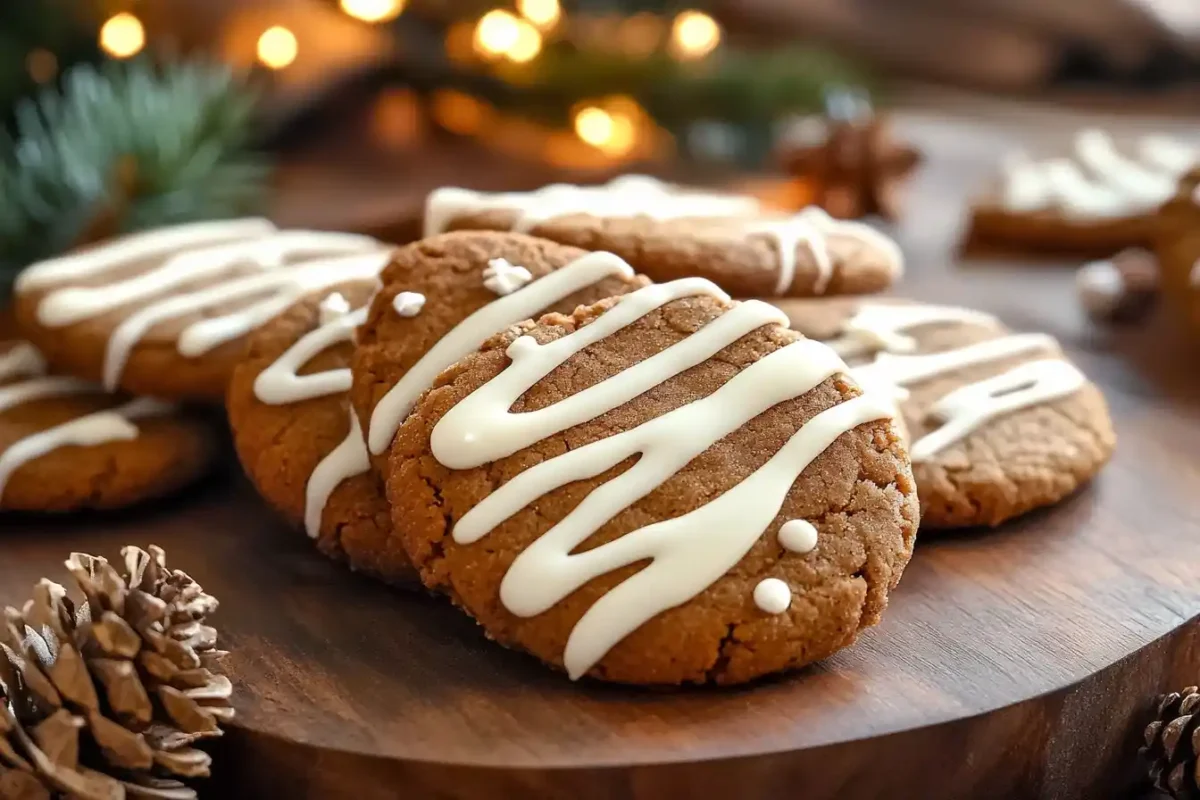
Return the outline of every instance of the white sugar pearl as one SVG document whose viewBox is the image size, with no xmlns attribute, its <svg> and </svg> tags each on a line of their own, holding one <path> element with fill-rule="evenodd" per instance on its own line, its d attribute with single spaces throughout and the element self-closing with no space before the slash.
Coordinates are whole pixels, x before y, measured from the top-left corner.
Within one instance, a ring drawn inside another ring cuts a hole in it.
<svg viewBox="0 0 1200 800">
<path fill-rule="evenodd" d="M 817 546 L 818 531 L 811 523 L 803 519 L 795 519 L 787 522 L 779 528 L 778 539 L 783 547 L 790 551 L 798 553 L 809 553 Z"/>
<path fill-rule="evenodd" d="M 392 303 L 394 309 L 399 316 L 406 317 L 414 317 L 421 311 L 426 301 L 425 296 L 420 293 L 404 291 L 395 296 Z"/>
<path fill-rule="evenodd" d="M 785 582 L 776 578 L 766 578 L 755 587 L 753 594 L 756 605 L 762 610 L 771 614 L 781 614 L 789 608 L 791 601 L 791 590 Z"/>
</svg>

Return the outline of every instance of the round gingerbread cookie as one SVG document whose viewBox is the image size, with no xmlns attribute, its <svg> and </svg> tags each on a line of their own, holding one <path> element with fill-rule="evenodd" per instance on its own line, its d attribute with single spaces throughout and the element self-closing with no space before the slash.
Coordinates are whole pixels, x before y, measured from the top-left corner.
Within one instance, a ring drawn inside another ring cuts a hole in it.
<svg viewBox="0 0 1200 800">
<path fill-rule="evenodd" d="M 375 277 L 387 262 L 388 248 L 373 239 L 352 234 L 278 230 L 265 219 L 241 219 L 188 224 L 131 235 L 25 268 L 16 282 L 15 309 L 23 335 L 41 349 L 55 370 L 100 382 L 108 389 L 175 399 L 216 400 L 223 398 L 230 373 L 244 351 L 246 335 L 308 293 L 344 280 Z"/>
<path fill-rule="evenodd" d="M 783 303 L 796 329 L 828 344 L 848 361 L 857 380 L 872 391 L 893 394 L 902 412 L 921 503 L 923 529 L 997 525 L 1036 508 L 1058 503 L 1094 477 L 1108 460 L 1116 443 L 1105 401 L 1098 388 L 1065 359 L 1055 339 L 1042 333 L 1011 334 L 991 315 L 969 309 L 902 302 L 831 299 Z"/>
<path fill-rule="evenodd" d="M 174 491 L 202 475 L 213 461 L 212 431 L 200 421 L 182 415 L 172 406 L 156 400 L 111 396 L 92 383 L 75 378 L 47 375 L 45 360 L 30 343 L 19 341 L 0 342 L 0 510 L 46 512 L 120 508 Z"/>
<path fill-rule="evenodd" d="M 1172 196 L 1180 176 L 1200 159 L 1200 150 L 1160 135 L 1143 136 L 1132 146 L 1119 147 L 1107 133 L 1092 129 L 1077 134 L 1070 157 L 1032 159 L 1020 153 L 1009 157 L 995 186 L 974 204 L 966 246 L 1034 249 L 1106 256 L 1125 248 L 1150 244 L 1156 229 L 1156 209 Z"/>
<path fill-rule="evenodd" d="M 626 263 L 610 253 L 592 253 L 521 234 L 467 230 L 433 237 L 400 248 L 381 277 L 382 285 L 359 332 L 353 363 L 352 404 L 362 424 L 377 472 L 386 466 L 386 452 L 395 433 L 418 398 L 446 368 L 507 327 L 551 311 L 566 311 L 638 288 L 646 282 Z"/>
<path fill-rule="evenodd" d="M 354 329 L 366 319 L 366 307 L 377 288 L 376 280 L 344 283 L 305 298 L 250 336 L 246 355 L 232 373 L 226 404 L 238 457 L 260 494 L 295 526 L 304 528 L 322 553 L 397 586 L 416 584 L 416 575 L 401 544 L 393 537 L 388 508 L 375 476 L 370 473 L 363 433 L 349 403 Z"/>
<path fill-rule="evenodd" d="M 863 223 L 835 220 L 816 207 L 787 218 L 763 211 L 752 197 L 684 191 L 647 177 L 630 175 L 596 188 L 553 184 L 535 192 L 487 194 L 455 188 L 438 189 L 427 198 L 425 218 L 426 236 L 452 229 L 516 230 L 590 250 L 614 252 L 656 282 L 692 276 L 708 278 L 739 298 L 776 295 L 801 296 L 868 293 L 886 289 L 902 272 L 902 255 L 890 238 Z"/>
<path fill-rule="evenodd" d="M 391 448 L 387 488 L 394 521 L 426 585 L 445 591 L 500 643 L 525 650 L 570 674 L 635 684 L 737 683 L 811 663 L 851 644 L 862 629 L 877 622 L 911 554 L 919 516 L 907 455 L 891 420 L 892 401 L 860 392 L 833 350 L 787 329 L 783 313 L 757 300 L 736 304 L 708 280 L 682 279 L 511 328 L 445 372 L 404 423 Z"/>
</svg>

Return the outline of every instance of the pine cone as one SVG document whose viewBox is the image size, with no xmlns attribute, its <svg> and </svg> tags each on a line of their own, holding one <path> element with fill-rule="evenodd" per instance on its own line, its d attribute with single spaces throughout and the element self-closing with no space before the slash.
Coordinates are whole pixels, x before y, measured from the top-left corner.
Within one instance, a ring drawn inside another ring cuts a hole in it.
<svg viewBox="0 0 1200 800">
<path fill-rule="evenodd" d="M 7 609 L 0 633 L 0 800 L 66 797 L 88 800 L 119 800 L 127 796 L 187 800 L 197 794 L 177 779 L 208 776 L 211 758 L 191 745 L 198 740 L 222 735 L 218 724 L 233 717 L 230 679 L 212 671 L 223 652 L 216 649 L 217 631 L 204 623 L 219 603 L 183 572 L 167 570 L 164 551 L 151 545 L 149 553 L 133 547 L 122 549 L 123 569 L 120 573 L 104 559 L 76 553 L 66 562 L 86 601 L 76 609 L 63 587 L 44 578 L 23 610 Z"/>
<path fill-rule="evenodd" d="M 1196 761 L 1200 751 L 1200 688 L 1191 685 L 1180 692 L 1169 693 L 1160 698 L 1157 708 L 1157 718 L 1145 728 L 1145 746 L 1139 752 L 1150 761 L 1149 774 L 1154 787 L 1180 800 L 1200 798 L 1200 770 Z"/>
</svg>

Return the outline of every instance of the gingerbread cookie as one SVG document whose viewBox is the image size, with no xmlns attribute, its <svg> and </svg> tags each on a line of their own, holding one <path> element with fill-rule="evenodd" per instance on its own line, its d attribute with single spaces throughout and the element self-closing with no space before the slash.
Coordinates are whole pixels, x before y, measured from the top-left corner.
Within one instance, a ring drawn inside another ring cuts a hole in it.
<svg viewBox="0 0 1200 800">
<path fill-rule="evenodd" d="M 304 528 L 322 553 L 390 583 L 404 586 L 416 583 L 415 573 L 402 546 L 391 534 L 389 512 L 375 476 L 370 474 L 363 432 L 349 405 L 354 329 L 366 319 L 367 305 L 377 288 L 376 280 L 343 283 L 304 299 L 251 335 L 245 357 L 233 372 L 226 403 L 238 457 L 262 496 L 295 526 Z"/>
<path fill-rule="evenodd" d="M 819 660 L 848 645 L 878 619 L 911 554 L 919 513 L 907 457 L 893 424 L 890 398 L 862 394 L 832 349 L 787 330 L 785 315 L 758 300 L 737 304 L 706 279 L 683 279 L 513 327 L 443 373 L 405 422 L 391 447 L 387 484 L 394 522 L 427 585 L 447 592 L 500 643 L 525 650 L 570 674 L 637 684 L 736 683 Z"/>
<path fill-rule="evenodd" d="M 1153 240 L 1155 211 L 1174 194 L 1179 178 L 1200 160 L 1200 150 L 1161 136 L 1145 136 L 1127 153 L 1122 152 L 1108 135 L 1095 129 L 1079 133 L 1072 157 L 1035 160 L 1019 153 L 1008 160 L 996 189 L 974 205 L 967 246 L 993 246 L 1027 248 L 1107 256 L 1126 247 L 1147 245 Z"/>
<path fill-rule="evenodd" d="M 595 188 L 553 184 L 535 192 L 487 194 L 454 188 L 439 189 L 428 197 L 425 216 L 426 236 L 454 229 L 516 230 L 589 250 L 614 252 L 653 280 L 664 281 L 693 276 L 708 278 L 736 296 L 849 294 L 879 291 L 887 287 L 902 273 L 902 255 L 890 238 L 863 223 L 835 220 L 815 206 L 789 218 L 768 214 L 751 197 L 683 191 L 647 177 L 630 175 Z"/>
<path fill-rule="evenodd" d="M 1053 338 L 1044 334 L 1011 334 L 991 315 L 963 308 L 849 299 L 820 301 L 795 301 L 784 304 L 797 330 L 828 344 L 848 361 L 856 379 L 871 391 L 893 394 L 902 412 L 921 503 L 923 528 L 996 525 L 1033 509 L 1059 502 L 1093 477 L 1108 460 L 1116 441 L 1103 396 L 1064 356 Z"/>
<path fill-rule="evenodd" d="M 177 414 L 174 407 L 156 400 L 114 397 L 91 383 L 74 378 L 48 375 L 44 358 L 28 342 L 10 341 L 0 343 L 0 510 L 55 512 L 123 507 L 176 490 L 201 475 L 211 463 L 214 452 L 211 433 L 202 423 Z"/>
<path fill-rule="evenodd" d="M 28 267 L 20 274 L 16 286 L 16 311 L 21 329 L 57 370 L 104 383 L 106 388 L 175 399 L 220 399 L 224 394 L 230 373 L 243 352 L 246 335 L 308 293 L 348 279 L 375 277 L 387 262 L 388 250 L 374 239 L 350 234 L 279 230 L 264 219 L 243 219 L 190 224 L 133 235 Z"/>
<path fill-rule="evenodd" d="M 551 311 L 571 311 L 577 306 L 634 290 L 646 282 L 625 262 L 609 253 L 586 254 L 581 250 L 521 234 L 465 231 L 432 237 L 399 249 L 381 277 L 382 289 L 375 297 L 364 325 L 359 330 L 353 365 L 353 404 L 359 419 L 365 421 L 368 446 L 378 469 L 383 470 L 393 436 L 418 398 L 444 370 L 507 327 Z"/>
</svg>

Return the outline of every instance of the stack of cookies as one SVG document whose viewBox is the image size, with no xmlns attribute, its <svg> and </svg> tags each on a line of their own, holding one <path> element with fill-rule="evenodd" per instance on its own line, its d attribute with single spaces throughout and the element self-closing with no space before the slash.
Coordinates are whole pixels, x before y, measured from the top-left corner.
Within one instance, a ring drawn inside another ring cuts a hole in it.
<svg viewBox="0 0 1200 800">
<path fill-rule="evenodd" d="M 1100 468 L 1114 444 L 1102 397 L 1045 335 L 1011 335 L 989 316 L 968 310 L 860 298 L 889 286 L 902 272 L 896 244 L 865 224 L 836 221 L 814 209 L 786 219 L 765 214 L 749 198 L 689 192 L 638 176 L 599 187 L 550 186 L 532 193 L 484 194 L 445 188 L 428 198 L 425 239 L 397 249 L 346 235 L 274 231 L 253 220 L 161 231 L 97 247 L 83 269 L 71 257 L 27 272 L 17 302 L 19 321 L 56 366 L 135 391 L 199 399 L 224 391 L 238 455 L 263 497 L 330 556 L 385 581 L 434 589 L 471 615 L 501 644 L 522 649 L 568 674 L 636 684 L 735 683 L 814 662 L 852 643 L 860 630 L 877 622 L 913 551 L 918 520 L 941 528 L 996 523 L 1063 498 Z"/>
</svg>

